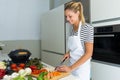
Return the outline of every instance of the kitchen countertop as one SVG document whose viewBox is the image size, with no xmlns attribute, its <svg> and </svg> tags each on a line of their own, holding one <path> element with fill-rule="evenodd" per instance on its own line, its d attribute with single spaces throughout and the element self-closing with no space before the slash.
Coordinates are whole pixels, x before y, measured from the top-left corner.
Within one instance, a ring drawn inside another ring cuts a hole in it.
<svg viewBox="0 0 120 80">
<path fill-rule="evenodd" d="M 9 60 L 7 59 L 11 60 L 10 59 L 7 53 L 0 53 L 0 61 L 5 60 Z"/>
<path fill-rule="evenodd" d="M 71 74 L 63 78 L 59 79 L 60 80 L 80 80 L 78 79 L 74 76 Z M 42 63 L 42 64 L 50 69 L 51 71 L 54 70 L 55 67 L 52 66 L 43 62 Z"/>
<path fill-rule="evenodd" d="M 71 74 L 63 78 L 59 79 L 60 80 L 78 80 L 76 77 Z M 0 54 L 0 61 L 4 60 L 8 60 L 9 59 L 10 60 L 9 56 L 7 55 L 9 54 Z M 51 70 L 51 71 L 54 70 L 55 67 L 52 66 L 43 62 L 42 63 L 43 65 Z"/>
</svg>

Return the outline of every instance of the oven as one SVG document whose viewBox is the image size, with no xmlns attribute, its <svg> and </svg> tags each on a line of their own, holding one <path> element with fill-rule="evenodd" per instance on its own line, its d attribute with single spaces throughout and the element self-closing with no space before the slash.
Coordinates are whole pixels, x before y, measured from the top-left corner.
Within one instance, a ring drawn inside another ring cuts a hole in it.
<svg viewBox="0 0 120 80">
<path fill-rule="evenodd" d="M 93 58 L 92 56 L 93 60 L 97 60 L 111 63 L 120 64 L 120 25 L 110 25 L 112 26 L 108 26 L 96 27 L 94 29 L 94 43 Z"/>
</svg>

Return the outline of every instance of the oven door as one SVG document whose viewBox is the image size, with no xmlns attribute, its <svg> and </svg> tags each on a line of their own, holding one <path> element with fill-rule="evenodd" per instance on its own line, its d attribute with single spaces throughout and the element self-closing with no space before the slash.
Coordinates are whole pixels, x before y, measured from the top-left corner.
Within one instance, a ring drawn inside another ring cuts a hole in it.
<svg viewBox="0 0 120 80">
<path fill-rule="evenodd" d="M 116 33 L 112 34 L 113 33 L 109 34 L 98 34 L 94 35 L 94 48 L 93 55 L 93 59 L 107 62 L 113 63 L 120 64 L 120 33 Z"/>
</svg>

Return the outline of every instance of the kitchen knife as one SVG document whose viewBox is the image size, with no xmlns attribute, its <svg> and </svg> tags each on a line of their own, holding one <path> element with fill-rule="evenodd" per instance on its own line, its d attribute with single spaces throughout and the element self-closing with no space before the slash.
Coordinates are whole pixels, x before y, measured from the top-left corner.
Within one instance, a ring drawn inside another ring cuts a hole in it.
<svg viewBox="0 0 120 80">
<path fill-rule="evenodd" d="M 67 58 L 67 57 L 63 59 L 57 67 L 54 68 L 56 69 L 54 70 L 58 69 L 56 68 L 62 65 Z"/>
<path fill-rule="evenodd" d="M 62 60 L 60 64 L 61 66 L 67 58 L 66 56 L 64 60 L 63 58 L 63 62 Z"/>
</svg>

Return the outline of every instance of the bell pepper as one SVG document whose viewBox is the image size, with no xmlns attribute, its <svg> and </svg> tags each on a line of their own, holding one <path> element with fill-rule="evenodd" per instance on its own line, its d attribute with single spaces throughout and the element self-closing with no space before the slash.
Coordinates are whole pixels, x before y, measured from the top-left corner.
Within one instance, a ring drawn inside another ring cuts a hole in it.
<svg viewBox="0 0 120 80">
<path fill-rule="evenodd" d="M 37 69 L 37 66 L 33 65 L 30 66 L 30 67 L 32 71 Z"/>
<path fill-rule="evenodd" d="M 44 80 L 44 76 L 47 75 L 48 72 L 41 72 L 38 77 L 37 80 Z"/>
</svg>

